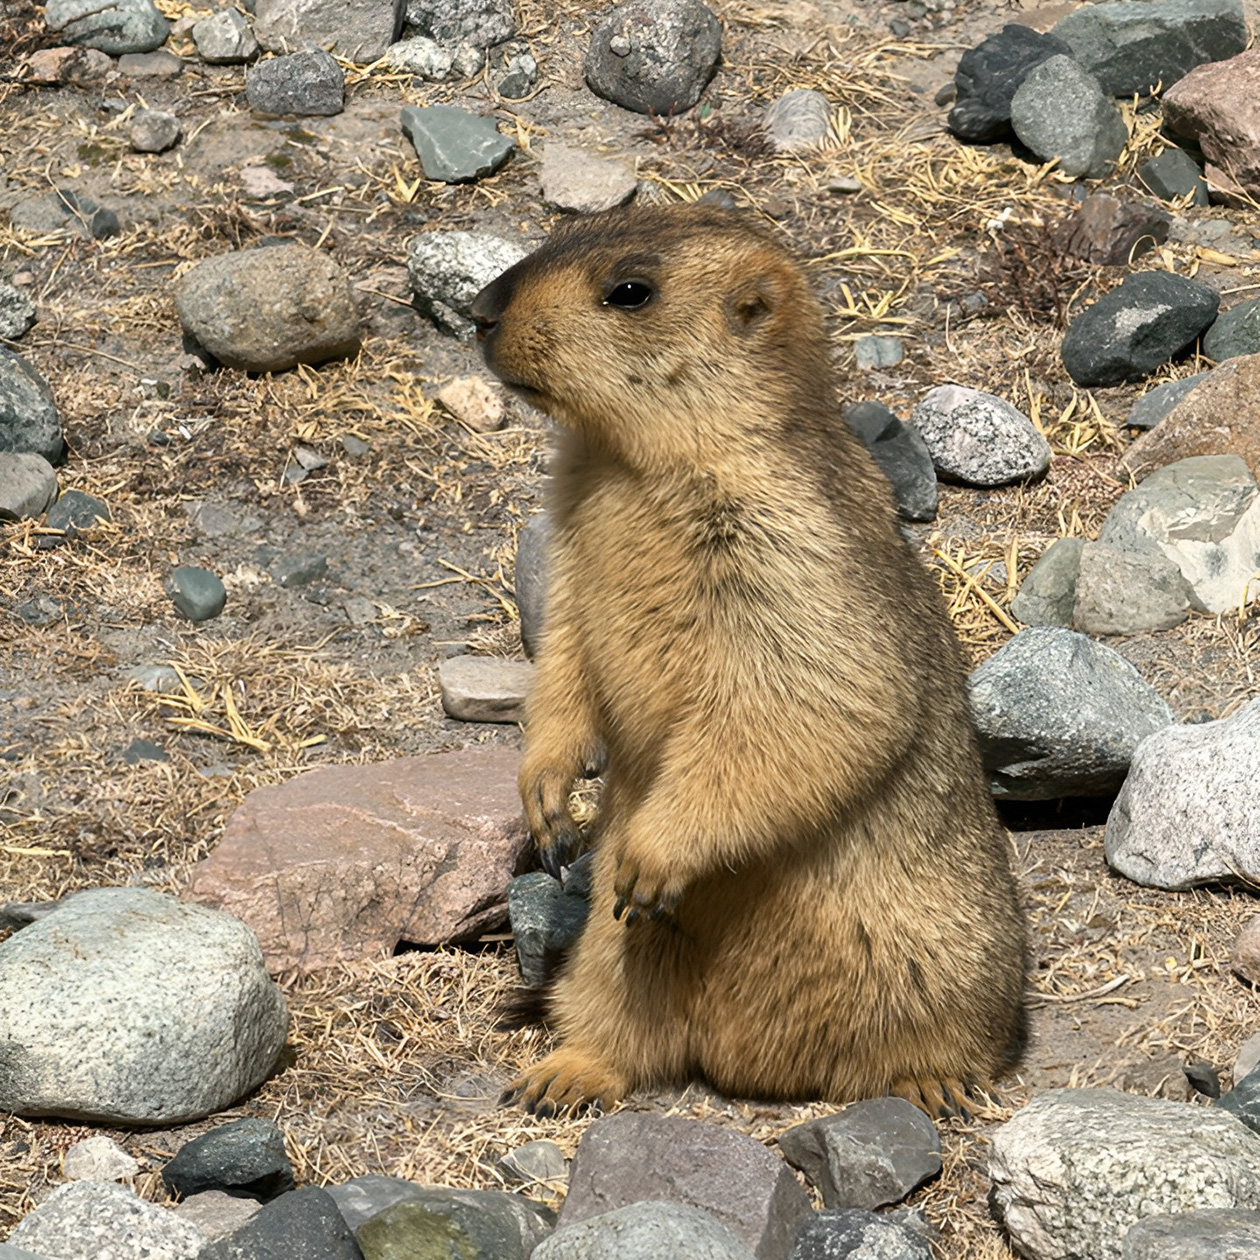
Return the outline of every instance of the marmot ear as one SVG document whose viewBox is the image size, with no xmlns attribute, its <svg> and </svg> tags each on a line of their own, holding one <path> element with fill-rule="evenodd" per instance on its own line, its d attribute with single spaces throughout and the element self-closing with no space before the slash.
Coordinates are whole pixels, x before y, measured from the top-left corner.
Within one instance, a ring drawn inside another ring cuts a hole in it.
<svg viewBox="0 0 1260 1260">
<path fill-rule="evenodd" d="M 781 301 L 781 286 L 773 272 L 753 277 L 741 284 L 728 299 L 728 317 L 735 331 L 742 333 L 751 332 L 776 311 Z"/>
</svg>

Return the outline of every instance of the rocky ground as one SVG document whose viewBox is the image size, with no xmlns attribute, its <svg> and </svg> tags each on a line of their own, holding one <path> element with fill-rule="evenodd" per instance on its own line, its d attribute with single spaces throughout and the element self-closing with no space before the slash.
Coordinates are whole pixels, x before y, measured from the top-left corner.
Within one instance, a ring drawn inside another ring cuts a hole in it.
<svg viewBox="0 0 1260 1260">
<path fill-rule="evenodd" d="M 21 59 L 60 42 L 32 6 L 8 0 L 0 24 L 0 278 L 34 301 L 39 322 L 8 345 L 50 382 L 68 447 L 57 480 L 107 502 L 111 520 L 68 544 L 44 547 L 39 518 L 0 524 L 0 901 L 38 902 L 107 883 L 181 892 L 248 792 L 325 763 L 365 763 L 479 743 L 519 744 L 516 727 L 450 720 L 439 703 L 437 664 L 459 654 L 522 658 L 513 577 L 517 532 L 540 504 L 548 438 L 542 418 L 511 401 L 504 426 L 483 433 L 434 400 L 451 379 L 481 372 L 473 346 L 441 331 L 412 304 L 407 243 L 425 230 L 478 229 L 533 247 L 559 214 L 540 192 L 541 154 L 558 142 L 617 160 L 637 176 L 639 199 L 673 201 L 721 191 L 772 221 L 806 261 L 827 306 L 847 397 L 881 402 L 906 420 L 928 390 L 948 382 L 996 394 L 1033 418 L 1053 454 L 1042 478 L 984 489 L 942 481 L 937 517 L 912 526 L 976 664 L 990 658 L 1018 629 L 1011 605 L 1030 568 L 1056 538 L 1093 539 L 1131 480 L 1120 460 L 1138 433 L 1124 421 L 1144 390 L 1212 366 L 1191 354 L 1156 366 L 1141 383 L 1081 386 L 1059 357 L 1068 320 L 1144 262 L 1108 266 L 1066 253 L 1052 229 L 1071 213 L 1080 185 L 1006 145 L 964 145 L 943 126 L 959 55 L 1012 19 L 1045 31 L 1070 8 L 899 0 L 711 5 L 723 22 L 722 62 L 699 107 L 674 118 L 630 112 L 591 93 L 581 63 L 598 11 L 520 0 L 512 55 L 528 47 L 540 74 L 522 100 L 500 95 L 507 53 L 472 77 L 431 83 L 388 65 L 345 62 L 345 110 L 329 117 L 270 117 L 249 105 L 243 68 L 198 59 L 185 19 L 205 12 L 163 2 L 177 62 L 82 67 L 68 82 L 31 86 Z M 985 1206 L 991 1128 L 1048 1086 L 1110 1084 L 1137 1094 L 1187 1099 L 1186 1062 L 1206 1062 L 1226 1079 L 1260 1012 L 1253 989 L 1230 973 L 1229 949 L 1255 905 L 1247 887 L 1165 892 L 1130 884 L 1103 861 L 1108 798 L 1006 804 L 1034 932 L 1033 1044 L 1023 1069 L 982 1116 L 943 1125 L 944 1174 L 910 1198 L 939 1232 L 940 1255 L 971 1259 L 1012 1254 Z M 546 1037 L 497 1031 L 494 1011 L 516 976 L 511 942 L 497 929 L 461 947 L 399 952 L 281 981 L 293 1017 L 288 1064 L 231 1114 L 278 1121 L 301 1184 L 328 1184 L 371 1172 L 481 1189 L 503 1185 L 497 1158 L 525 1141 L 549 1137 L 571 1156 L 590 1119 L 539 1120 L 496 1108 L 496 1094 Z M 356 356 L 267 375 L 210 366 L 184 343 L 174 292 L 196 262 L 277 238 L 319 248 L 348 272 L 364 331 Z M 1260 694 L 1260 618 L 1255 604 L 1107 639 L 1185 723 L 1222 718 Z M 1155 262 L 1219 293 L 1223 309 L 1260 294 L 1260 208 L 1237 197 L 1230 206 L 1180 204 Z M 498 172 L 465 184 L 428 181 L 399 122 L 401 107 L 437 102 L 491 113 L 517 147 Z M 61 1154 L 95 1128 L 7 1116 L 0 1131 L 0 1230 L 16 1222 L 62 1178 Z M 825 1110 L 726 1100 L 698 1089 L 631 1100 L 636 1108 L 702 1119 L 765 1140 Z M 791 88 L 818 89 L 830 102 L 829 134 L 817 149 L 775 154 L 762 127 L 765 108 Z M 1158 113 L 1143 102 L 1119 102 L 1128 139 L 1102 189 L 1135 190 L 1137 167 L 1161 148 Z M 160 1203 L 169 1193 L 155 1170 L 198 1127 L 112 1133 L 139 1163 L 136 1188 Z M 224 613 L 195 625 L 176 612 L 168 588 L 178 566 L 204 566 L 224 581 Z M 135 151 L 130 128 L 142 108 L 176 115 L 183 139 L 161 153 Z M 175 667 L 198 686 L 163 696 L 142 680 L 155 666 Z M 861 337 L 900 338 L 900 361 Z"/>
</svg>

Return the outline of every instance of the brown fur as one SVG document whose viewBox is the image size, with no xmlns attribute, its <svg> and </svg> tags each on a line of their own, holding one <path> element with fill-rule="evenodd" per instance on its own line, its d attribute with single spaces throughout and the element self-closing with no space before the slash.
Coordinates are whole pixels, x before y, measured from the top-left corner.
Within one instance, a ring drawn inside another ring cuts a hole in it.
<svg viewBox="0 0 1260 1260">
<path fill-rule="evenodd" d="M 933 1106 L 1012 1067 L 1023 1047 L 1025 936 L 1009 864 L 1009 843 L 988 798 L 968 713 L 959 651 L 933 582 L 899 534 L 888 487 L 863 446 L 840 421 L 821 310 L 801 272 L 768 234 L 726 210 L 681 207 L 622 211 L 571 222 L 481 293 L 474 308 L 490 368 L 553 415 L 568 431 L 552 487 L 553 545 L 548 609 L 520 779 L 527 817 L 547 864 L 571 858 L 576 831 L 566 802 L 584 766 L 607 754 L 590 919 L 554 990 L 551 1015 L 562 1044 L 516 1084 L 525 1105 L 543 1112 L 700 1075 L 731 1095 L 846 1101 L 896 1091 Z M 623 310 L 603 299 L 626 279 L 649 282 L 656 295 L 640 310 Z"/>
</svg>

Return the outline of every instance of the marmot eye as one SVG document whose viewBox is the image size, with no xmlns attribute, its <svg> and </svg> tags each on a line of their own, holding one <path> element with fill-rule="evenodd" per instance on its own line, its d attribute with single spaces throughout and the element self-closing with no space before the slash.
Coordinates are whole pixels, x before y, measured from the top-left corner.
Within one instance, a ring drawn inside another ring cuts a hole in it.
<svg viewBox="0 0 1260 1260">
<path fill-rule="evenodd" d="M 617 284 L 608 292 L 604 300 L 605 304 L 628 310 L 638 309 L 647 304 L 655 294 L 653 288 L 643 281 L 633 280 Z"/>
</svg>

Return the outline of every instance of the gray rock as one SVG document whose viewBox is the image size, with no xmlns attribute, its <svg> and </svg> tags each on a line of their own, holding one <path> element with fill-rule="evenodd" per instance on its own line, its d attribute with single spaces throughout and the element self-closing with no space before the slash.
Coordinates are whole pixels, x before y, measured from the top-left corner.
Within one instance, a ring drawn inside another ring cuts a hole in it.
<svg viewBox="0 0 1260 1260">
<path fill-rule="evenodd" d="M 1010 105 L 1015 92 L 1032 69 L 1050 58 L 1070 51 L 1067 45 L 1052 36 L 1036 32 L 1023 24 L 1007 24 L 1000 32 L 990 35 L 978 46 L 963 53 L 959 61 L 955 77 L 955 103 L 946 120 L 950 130 L 964 140 L 983 143 L 990 143 L 1010 137 Z"/>
<path fill-rule="evenodd" d="M 514 596 L 520 620 L 520 636 L 526 656 L 532 660 L 541 640 L 547 592 L 547 558 L 550 535 L 549 517 L 544 511 L 530 517 L 518 534 L 514 573 Z"/>
<path fill-rule="evenodd" d="M 1239 607 L 1260 564 L 1260 489 L 1240 455 L 1195 456 L 1169 464 L 1149 475 L 1139 486 L 1123 495 L 1112 508 L 1099 531 L 1100 542 L 1166 560 L 1178 569 L 1188 585 L 1188 599 L 1198 610 L 1220 613 Z"/>
<path fill-rule="evenodd" d="M 839 1113 L 800 1124 L 778 1136 L 778 1146 L 789 1163 L 801 1170 L 821 1193 L 825 1207 L 871 1209 L 900 1201 L 919 1185 L 941 1172 L 940 1140 L 933 1122 L 926 1114 L 902 1098 L 888 1097 L 854 1103 Z"/>
<path fill-rule="evenodd" d="M 508 60 L 505 73 L 497 84 L 497 90 L 500 96 L 509 100 L 518 100 L 527 96 L 538 83 L 538 64 L 533 55 L 527 49 L 512 55 Z"/>
<path fill-rule="evenodd" d="M 554 1218 L 548 1210 L 521 1197 L 499 1192 L 416 1186 L 416 1193 L 375 1214 L 356 1228 L 356 1235 L 366 1255 L 373 1257 L 449 1255 L 464 1260 L 526 1260 L 549 1233 Z"/>
<path fill-rule="evenodd" d="M 465 45 L 480 51 L 511 39 L 515 33 L 515 18 L 510 0 L 406 0 L 405 23 L 418 34 L 429 37 L 443 45 L 456 46 Z"/>
<path fill-rule="evenodd" d="M 623 204 L 633 197 L 637 188 L 637 180 L 633 172 L 619 162 L 611 161 L 562 144 L 551 142 L 544 149 L 540 175 L 541 188 L 544 201 L 560 210 L 582 213 L 597 213 Z"/>
<path fill-rule="evenodd" d="M 698 0 L 632 0 L 613 9 L 594 31 L 584 62 L 586 82 L 596 94 L 630 110 L 667 117 L 694 107 L 716 68 L 721 52 L 722 26 L 716 15 Z"/>
<path fill-rule="evenodd" d="M 682 1117 L 623 1112 L 595 1120 L 582 1138 L 570 1169 L 570 1186 L 559 1220 L 562 1228 L 647 1200 L 665 1199 L 709 1211 L 762 1260 L 787 1260 L 799 1220 L 810 1211 L 808 1198 L 784 1163 L 755 1140 L 741 1133 Z"/>
<path fill-rule="evenodd" d="M 295 553 L 281 558 L 274 563 L 271 569 L 271 575 L 278 585 L 287 589 L 307 585 L 325 576 L 328 569 L 327 557 L 320 553 Z"/>
<path fill-rule="evenodd" d="M 12 453 L 0 451 L 0 521 L 12 521 L 39 517 L 54 500 L 57 493 L 57 479 L 53 468 L 41 455 L 29 453 Z"/>
<path fill-rule="evenodd" d="M 819 1212 L 803 1219 L 790 1260 L 922 1260 L 932 1260 L 932 1250 L 927 1238 L 912 1228 L 883 1215 L 867 1211 L 851 1209 Z"/>
<path fill-rule="evenodd" d="M 184 64 L 180 58 L 164 49 L 159 49 L 148 52 L 136 52 L 125 54 L 118 59 L 117 68 L 119 74 L 130 79 L 156 79 L 169 80 L 179 77 L 182 73 Z"/>
<path fill-rule="evenodd" d="M 1052 229 L 1052 238 L 1069 255 L 1089 262 L 1110 266 L 1126 266 L 1168 239 L 1173 217 L 1161 207 L 1145 199 L 1115 197 L 1108 193 L 1096 192 L 1086 197 L 1075 213 Z"/>
<path fill-rule="evenodd" d="M 248 20 L 238 9 L 228 7 L 220 9 L 195 23 L 192 28 L 191 34 L 199 56 L 209 64 L 242 64 L 253 58 L 259 51 L 259 43 Z"/>
<path fill-rule="evenodd" d="M 117 1181 L 133 1177 L 139 1173 L 139 1163 L 115 1142 L 102 1134 L 77 1142 L 66 1151 L 62 1159 L 62 1174 L 70 1181 L 97 1181 L 102 1182 Z"/>
<path fill-rule="evenodd" d="M 246 71 L 246 96 L 251 108 L 273 115 L 328 116 L 340 114 L 344 108 L 344 74 L 336 59 L 322 48 L 283 55 L 251 65 Z"/>
<path fill-rule="evenodd" d="M 1250 1074 L 1235 1083 L 1234 1087 L 1217 1101 L 1217 1105 L 1221 1110 L 1237 1117 L 1254 1133 L 1260 1133 L 1260 1074 Z M 1235 964 L 1234 971 L 1241 974 L 1240 968 Z"/>
<path fill-rule="evenodd" d="M 401 111 L 401 128 L 413 144 L 426 178 L 450 183 L 471 181 L 491 174 L 504 164 L 516 147 L 515 141 L 499 131 L 494 119 L 448 105 L 433 105 L 428 107 L 404 106 Z"/>
<path fill-rule="evenodd" d="M 1108 818 L 1104 848 L 1112 868 L 1139 884 L 1181 891 L 1204 883 L 1260 880 L 1260 704 L 1257 698 L 1226 719 L 1200 724 L 1168 727 L 1144 739 L 1135 752 L 1129 774 Z"/>
<path fill-rule="evenodd" d="M 1079 556 L 1072 620 L 1077 629 L 1092 635 L 1123 635 L 1168 629 L 1184 621 L 1190 610 L 1193 592 L 1175 563 L 1159 553 L 1133 551 L 1103 542 L 1085 544 Z"/>
<path fill-rule="evenodd" d="M 567 892 L 560 882 L 544 871 L 526 873 L 514 879 L 508 889 L 508 911 L 521 975 L 527 987 L 540 988 L 546 984 L 556 955 L 573 944 L 581 933 L 589 911 L 589 901 L 583 896 Z"/>
<path fill-rule="evenodd" d="M 997 486 L 1044 475 L 1050 465 L 1051 447 L 1026 416 L 1000 397 L 955 385 L 942 385 L 929 392 L 916 407 L 909 422 L 925 441 L 938 473 L 974 486 Z"/>
<path fill-rule="evenodd" d="M 36 323 L 36 308 L 34 302 L 21 290 L 9 284 L 0 282 L 0 339 L 13 341 L 22 337 Z"/>
<path fill-rule="evenodd" d="M 47 1257 L 38 1256 L 32 1252 L 6 1244 L 0 1243 L 0 1260 L 47 1260 Z"/>
<path fill-rule="evenodd" d="M 1078 538 L 1061 538 L 1048 547 L 1024 580 L 1011 605 L 1011 614 L 1026 626 L 1069 626 L 1072 622 L 1081 552 L 1086 540 Z"/>
<path fill-rule="evenodd" d="M 526 256 L 527 251 L 518 244 L 488 233 L 435 231 L 422 234 L 412 239 L 408 247 L 408 278 L 417 306 L 445 331 L 466 340 L 471 340 L 476 330 L 470 316 L 471 305 L 479 292 L 502 272 Z"/>
<path fill-rule="evenodd" d="M 133 116 L 130 132 L 131 147 L 137 152 L 160 153 L 174 146 L 182 136 L 182 125 L 175 115 L 157 110 L 141 109 Z"/>
<path fill-rule="evenodd" d="M 56 1188 L 36 1209 L 27 1215 L 9 1235 L 9 1244 L 58 1260 L 104 1260 L 107 1256 L 119 1260 L 193 1260 L 201 1254 L 207 1239 L 196 1227 L 165 1210 L 138 1198 L 132 1191 L 113 1182 L 77 1181 Z"/>
<path fill-rule="evenodd" d="M 1134 273 L 1072 321 L 1064 337 L 1061 354 L 1067 371 L 1076 383 L 1087 387 L 1118 384 L 1143 377 L 1193 343 L 1215 321 L 1220 297 L 1212 288 L 1162 270 Z"/>
<path fill-rule="evenodd" d="M 137 683 L 142 689 L 163 694 L 177 693 L 183 691 L 183 682 L 178 671 L 168 665 L 138 665 L 128 669 L 123 676 L 126 681 Z M 205 681 L 191 676 L 188 682 L 197 689 L 202 689 Z"/>
<path fill-rule="evenodd" d="M 567 1177 L 568 1163 L 560 1147 L 550 1140 L 542 1139 L 525 1143 L 511 1151 L 497 1162 L 497 1167 L 507 1182 L 528 1186 L 543 1185 L 563 1183 Z"/>
<path fill-rule="evenodd" d="M 261 1205 L 256 1200 L 236 1197 L 218 1190 L 210 1190 L 185 1198 L 172 1209 L 176 1215 L 202 1231 L 209 1240 L 213 1241 L 231 1234 L 241 1228 L 259 1212 Z"/>
<path fill-rule="evenodd" d="M 1245 1260 L 1260 1255 L 1260 1212 L 1255 1210 L 1207 1208 L 1175 1215 L 1149 1216 L 1135 1224 L 1125 1236 L 1121 1260 Z"/>
<path fill-rule="evenodd" d="M 281 371 L 302 362 L 314 364 L 355 354 L 360 346 L 360 321 L 348 275 L 331 257 L 305 246 L 295 244 L 250 249 L 211 257 L 189 269 L 176 290 L 176 306 L 184 331 L 226 366 L 253 372 Z"/>
<path fill-rule="evenodd" d="M 283 1195 L 267 1204 L 235 1232 L 210 1243 L 200 1254 L 197 1260 L 363 1260 L 363 1255 L 330 1194 L 316 1187 L 306 1187 Z"/>
<path fill-rule="evenodd" d="M 532 681 L 534 668 L 530 663 L 479 656 L 455 656 L 442 661 L 438 670 L 443 709 L 449 717 L 464 721 L 493 722 L 518 722 L 523 720 L 525 701 Z"/>
<path fill-rule="evenodd" d="M 1214 1207 L 1260 1208 L 1260 1142 L 1240 1121 L 1215 1109 L 1099 1089 L 1069 1089 L 1044 1092 L 994 1133 L 989 1170 L 993 1183 L 991 1201 L 1020 1252 L 1034 1260 L 1087 1257 L 1091 1260 L 1120 1260 L 1124 1235 L 1142 1217 Z"/>
<path fill-rule="evenodd" d="M 1146 430 L 1152 429 L 1184 399 L 1196 385 L 1205 379 L 1210 373 L 1205 371 L 1177 380 L 1167 382 L 1147 391 L 1132 406 L 1124 421 L 1126 426 Z"/>
<path fill-rule="evenodd" d="M 1227 59 L 1246 49 L 1248 37 L 1241 0 L 1146 0 L 1140 6 L 1125 0 L 1113 0 L 1083 7 L 1058 21 L 1052 33 L 1070 46 L 1073 56 L 1101 82 L 1104 91 L 1113 96 L 1147 95 L 1158 83 L 1167 89 L 1199 64 Z"/>
<path fill-rule="evenodd" d="M 892 336 L 868 335 L 858 338 L 854 345 L 857 367 L 861 370 L 868 370 L 888 368 L 896 365 L 901 362 L 904 356 L 903 344 L 900 338 Z"/>
<path fill-rule="evenodd" d="M 1221 314 L 1203 337 L 1202 350 L 1207 357 L 1219 363 L 1234 357 L 1260 353 L 1260 297 L 1240 304 Z"/>
<path fill-rule="evenodd" d="M 106 888 L 83 892 L 0 945 L 0 1044 L 5 1045 L 5 1071 L 0 1076 L 0 1108 L 24 1115 L 51 1115 L 136 1125 L 189 1121 L 230 1105 L 265 1079 L 284 1043 L 288 1020 L 284 999 L 266 973 L 256 937 L 241 922 L 228 914 L 137 888 Z"/>
<path fill-rule="evenodd" d="M 1070 176 L 1096 178 L 1108 174 L 1125 148 L 1129 135 L 1123 118 L 1110 96 L 1105 94 L 1098 81 L 1070 56 L 1061 55 L 1050 58 L 1031 69 L 1013 96 L 1010 107 L 1011 125 L 1018 139 L 1046 162 L 1057 158 L 1059 170 Z"/>
<path fill-rule="evenodd" d="M 1232 1073 L 1233 1080 L 1236 1085 L 1242 1082 L 1260 1063 L 1260 1032 L 1251 1036 L 1241 1045 L 1235 1058 Z M 1248 931 L 1246 926 L 1244 932 Z"/>
<path fill-rule="evenodd" d="M 125 764 L 134 766 L 149 761 L 165 762 L 170 759 L 168 754 L 159 746 L 147 740 L 138 738 L 132 740 L 122 751 L 123 760 Z"/>
<path fill-rule="evenodd" d="M 1120 788 L 1136 748 L 1143 738 L 1173 723 L 1172 710 L 1121 655 L 1081 634 L 1057 627 L 1043 626 L 1023 629 L 969 676 L 971 704 L 994 796 L 1020 800 L 1042 800 L 1075 795 L 1106 795 Z"/>
<path fill-rule="evenodd" d="M 391 68 L 407 72 L 429 81 L 439 82 L 450 76 L 454 62 L 454 50 L 424 36 L 415 36 L 392 44 L 385 54 L 385 61 Z"/>
<path fill-rule="evenodd" d="M 673 1202 L 649 1201 L 626 1206 L 557 1230 L 536 1248 L 531 1260 L 663 1260 L 675 1257 L 690 1260 L 753 1260 L 756 1254 L 726 1225 L 710 1213 L 693 1206 Z"/>
<path fill-rule="evenodd" d="M 185 1143 L 162 1169 L 162 1180 L 171 1191 L 185 1198 L 210 1190 L 219 1190 L 266 1201 L 292 1190 L 294 1186 L 293 1167 L 286 1154 L 283 1135 L 275 1122 L 262 1118 L 247 1118 L 220 1126 Z"/>
<path fill-rule="evenodd" d="M 48 30 L 58 33 L 63 42 L 97 49 L 112 56 L 151 51 L 165 42 L 171 31 L 171 25 L 150 0 L 49 0 L 45 13 L 45 24 Z"/>
<path fill-rule="evenodd" d="M 255 37 L 262 47 L 275 53 L 289 53 L 315 46 L 357 63 L 369 63 L 378 59 L 397 38 L 402 22 L 404 0 L 257 0 L 254 12 Z M 337 110 L 311 112 L 341 112 Z M 270 110 L 277 113 L 289 110 Z"/>
<path fill-rule="evenodd" d="M 1192 193 L 1194 206 L 1205 206 L 1209 204 L 1209 195 L 1207 183 L 1201 168 L 1184 150 L 1171 145 L 1157 156 L 1146 161 L 1138 169 L 1137 173 L 1140 180 L 1152 193 L 1166 201 L 1179 200 Z"/>
<path fill-rule="evenodd" d="M 794 89 L 785 93 L 774 102 L 766 112 L 763 126 L 771 147 L 776 152 L 806 152 L 817 148 L 829 137 L 831 109 L 829 101 L 823 93 L 812 89 Z"/>
<path fill-rule="evenodd" d="M 365 1226 L 400 1207 L 412 1204 L 412 1209 L 400 1219 L 435 1228 L 463 1258 L 457 1244 L 489 1240 L 503 1247 L 504 1260 L 519 1255 L 525 1257 L 554 1224 L 555 1216 L 551 1210 L 523 1196 L 497 1192 L 422 1185 L 404 1179 L 367 1174 L 328 1189 L 348 1227 L 358 1235 Z M 367 1244 L 377 1236 L 372 1234 L 363 1244 L 370 1255 L 383 1254 Z M 500 1260 L 493 1251 L 484 1260 Z M 476 1260 L 482 1260 L 483 1252 L 472 1253 Z M 450 1231 L 443 1231 L 441 1222 L 447 1222 Z M 420 1250 L 417 1254 L 438 1254 Z"/>
<path fill-rule="evenodd" d="M 65 452 L 60 419 L 50 388 L 41 374 L 20 355 L 0 347 L 0 452 L 31 453 L 41 455 L 51 463 L 58 463 Z"/>
<path fill-rule="evenodd" d="M 212 619 L 221 614 L 226 603 L 226 590 L 221 580 L 212 572 L 196 566 L 179 566 L 171 574 L 172 600 L 181 614 L 195 623 Z"/>
</svg>

